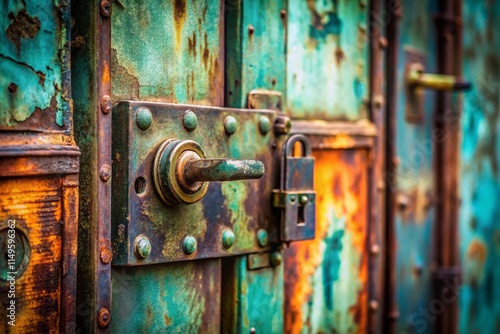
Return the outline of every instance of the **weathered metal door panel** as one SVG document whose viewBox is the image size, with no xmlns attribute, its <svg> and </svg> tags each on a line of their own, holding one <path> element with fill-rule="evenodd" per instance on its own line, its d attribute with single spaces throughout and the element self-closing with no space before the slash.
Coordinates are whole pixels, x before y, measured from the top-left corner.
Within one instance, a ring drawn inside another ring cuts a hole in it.
<svg viewBox="0 0 500 334">
<path fill-rule="evenodd" d="M 491 333 L 500 331 L 499 285 L 500 277 L 499 265 L 500 233 L 499 227 L 500 213 L 498 204 L 500 196 L 500 180 L 498 166 L 499 128 L 500 56 L 498 51 L 500 47 L 500 22 L 497 18 L 500 14 L 500 3 L 496 1 L 477 1 L 465 0 L 463 9 L 464 77 L 472 79 L 473 90 L 464 95 L 462 123 L 460 191 L 461 195 L 460 224 L 460 248 L 463 276 L 458 296 L 460 305 L 459 328 L 460 333 Z"/>
<path fill-rule="evenodd" d="M 435 26 L 433 16 L 437 9 L 434 1 L 401 1 L 402 13 L 400 20 L 400 43 L 398 47 L 397 80 L 397 93 L 396 126 L 396 133 L 391 139 L 395 141 L 397 149 L 396 153 L 394 175 L 387 175 L 395 197 L 395 204 L 392 208 L 395 221 L 396 249 L 387 249 L 388 256 L 395 256 L 395 284 L 397 288 L 397 301 L 399 316 L 396 327 L 398 331 L 410 331 L 422 328 L 420 323 L 426 320 L 417 310 L 429 307 L 429 303 L 432 299 L 432 280 L 434 256 L 433 246 L 435 213 L 433 209 L 434 187 L 433 163 L 435 141 L 440 139 L 433 134 L 433 118 L 435 106 L 435 91 L 426 91 L 420 101 L 421 105 L 413 102 L 408 93 L 406 77 L 407 68 L 411 62 L 417 61 L 424 64 L 426 72 L 436 72 Z M 408 116 L 419 114 L 418 120 L 413 119 Z M 430 330 L 431 324 L 425 329 Z"/>
<path fill-rule="evenodd" d="M 184 103 L 192 103 L 219 106 L 223 103 L 224 44 L 222 4 L 218 1 L 179 1 L 167 2 L 122 1 L 114 2 L 111 29 L 111 41 L 112 63 L 112 100 L 129 99 Z M 116 267 L 112 270 L 112 301 L 111 314 L 118 320 L 111 323 L 111 332 L 127 331 L 131 329 L 157 331 L 166 329 L 193 332 L 216 332 L 220 329 L 221 271 L 220 259 L 132 268 Z M 152 247 L 161 247 L 153 243 Z"/>
<path fill-rule="evenodd" d="M 75 328 L 76 268 L 79 150 L 75 145 L 72 132 L 71 87 L 69 77 L 69 17 L 70 9 L 67 4 L 50 1 L 4 1 L 0 15 L 0 114 L 0 247 L 2 254 L 0 262 L 0 292 L 1 316 L 0 332 L 73 332 Z"/>
<path fill-rule="evenodd" d="M 368 37 L 367 33 L 368 13 L 368 5 L 366 1 L 333 0 L 329 1 L 310 1 L 288 0 L 287 34 L 286 109 L 292 117 L 303 119 L 354 120 L 368 117 L 368 111 L 365 104 L 368 93 Z"/>
<path fill-rule="evenodd" d="M 293 333 L 318 332 L 358 333 L 367 331 L 368 273 L 368 255 L 366 251 L 368 219 L 368 151 L 363 149 L 330 149 L 316 151 L 315 183 L 317 191 L 317 204 L 318 214 L 316 228 L 316 236 L 314 240 L 293 243 L 285 252 L 285 316 L 286 330 Z"/>
</svg>

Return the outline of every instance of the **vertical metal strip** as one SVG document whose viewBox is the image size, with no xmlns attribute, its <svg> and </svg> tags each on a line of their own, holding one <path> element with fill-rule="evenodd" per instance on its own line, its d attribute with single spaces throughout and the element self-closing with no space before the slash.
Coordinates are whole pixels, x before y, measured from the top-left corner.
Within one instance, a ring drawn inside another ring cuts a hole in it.
<svg viewBox="0 0 500 334">
<path fill-rule="evenodd" d="M 385 212 L 386 216 L 385 225 L 384 280 L 383 333 L 395 333 L 396 329 L 395 325 L 399 315 L 396 299 L 396 239 L 395 212 L 394 208 L 395 204 L 395 183 L 397 151 L 396 146 L 397 105 L 398 61 L 398 54 L 400 46 L 399 31 L 399 22 L 402 12 L 400 0 L 386 0 L 386 6 L 394 15 L 388 24 L 386 33 L 387 39 L 386 78 L 387 82 L 386 91 L 386 97 L 387 103 L 385 125 L 386 129 L 385 148 L 385 178 L 386 182 L 385 193 Z"/>
<path fill-rule="evenodd" d="M 370 2 L 369 22 L 370 44 L 370 66 L 369 79 L 370 93 L 369 100 L 371 120 L 377 127 L 377 135 L 373 149 L 374 161 L 370 166 L 369 179 L 370 177 L 370 186 L 368 238 L 367 238 L 369 253 L 369 282 L 368 291 L 369 301 L 367 306 L 369 315 L 368 324 L 368 329 L 369 333 L 375 333 L 381 324 L 381 320 L 379 308 L 379 303 L 383 279 L 382 270 L 382 264 L 380 252 L 382 243 L 382 228 L 384 221 L 384 194 L 385 184 L 383 180 L 384 160 L 384 151 L 385 129 L 384 123 L 383 92 L 384 73 L 383 70 L 383 52 L 387 43 L 382 31 L 382 25 L 377 22 L 375 16 L 383 10 L 382 0 L 374 0 Z"/>
<path fill-rule="evenodd" d="M 62 214 L 63 228 L 62 271 L 62 287 L 61 326 L 61 332 L 66 333 L 75 333 L 75 324 L 76 314 L 75 309 L 76 301 L 77 255 L 79 194 L 78 189 L 79 181 L 78 174 L 69 174 L 62 178 L 62 201 L 63 209 Z"/>
<path fill-rule="evenodd" d="M 96 306 L 95 315 L 97 319 L 97 326 L 96 331 L 103 333 L 109 331 L 111 300 L 111 232 L 110 228 L 111 222 L 111 123 L 111 102 L 109 97 L 111 93 L 111 16 L 112 0 L 101 0 L 98 7 L 99 11 L 97 22 L 97 49 L 98 53 L 97 68 L 98 79 L 97 88 L 99 102 L 95 111 L 97 115 L 97 165 L 99 177 L 97 188 L 97 222 L 95 239 L 91 237 L 93 243 L 94 259 L 96 266 Z"/>
<path fill-rule="evenodd" d="M 436 142 L 434 169 L 434 176 L 436 187 L 437 204 L 435 224 L 436 238 L 436 270 L 434 274 L 434 297 L 440 300 L 444 287 L 455 285 L 459 274 L 458 235 L 458 210 L 459 206 L 458 189 L 458 177 L 459 153 L 458 149 L 459 135 L 459 111 L 457 106 L 452 106 L 452 93 L 439 91 L 436 97 L 436 107 L 434 115 L 434 130 L 440 129 L 444 134 L 445 140 Z M 456 33 L 461 19 L 456 17 L 455 0 L 445 0 L 439 2 L 439 12 L 435 19 L 437 35 L 437 73 L 456 75 L 456 69 L 461 63 L 461 50 L 456 49 L 462 44 L 456 42 L 462 37 Z M 439 333 L 456 333 L 458 325 L 458 299 L 447 305 L 442 314 L 438 316 L 435 331 Z"/>
</svg>

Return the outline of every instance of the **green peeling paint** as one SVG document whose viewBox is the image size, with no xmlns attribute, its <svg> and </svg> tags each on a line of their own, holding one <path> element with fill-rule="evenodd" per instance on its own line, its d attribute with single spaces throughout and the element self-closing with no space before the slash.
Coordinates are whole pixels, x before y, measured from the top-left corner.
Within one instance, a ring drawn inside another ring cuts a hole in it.
<svg viewBox="0 0 500 334">
<path fill-rule="evenodd" d="M 69 43 L 68 42 L 69 34 L 66 26 L 69 22 L 69 8 L 65 2 L 44 1 L 7 2 L 0 16 L 0 49 L 0 116 L 0 127 L 44 131 L 60 131 L 62 127 L 70 125 L 66 118 L 70 119 L 69 110 L 69 83 L 65 81 L 69 72 L 67 71 Z"/>
</svg>

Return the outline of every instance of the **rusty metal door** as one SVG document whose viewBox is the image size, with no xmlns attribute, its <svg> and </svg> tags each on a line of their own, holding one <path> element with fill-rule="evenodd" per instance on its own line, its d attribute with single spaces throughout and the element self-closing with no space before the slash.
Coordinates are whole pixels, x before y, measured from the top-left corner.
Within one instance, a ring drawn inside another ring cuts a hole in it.
<svg viewBox="0 0 500 334">
<path fill-rule="evenodd" d="M 435 301 L 458 285 L 458 133 L 459 95 L 450 92 L 469 87 L 461 78 L 461 1 L 303 0 L 148 1 L 130 0 L 56 1 L 8 1 L 1 12 L 0 92 L 0 244 L 8 257 L 0 259 L 1 317 L 9 317 L 14 299 L 16 330 L 46 332 L 358 333 L 431 331 L 455 332 L 458 322 L 456 297 L 441 311 Z M 435 309 L 430 318 L 418 312 L 422 308 Z M 14 331 L 10 324 L 2 323 L 1 331 Z M 7 297 L 15 286 L 16 297 Z"/>
</svg>

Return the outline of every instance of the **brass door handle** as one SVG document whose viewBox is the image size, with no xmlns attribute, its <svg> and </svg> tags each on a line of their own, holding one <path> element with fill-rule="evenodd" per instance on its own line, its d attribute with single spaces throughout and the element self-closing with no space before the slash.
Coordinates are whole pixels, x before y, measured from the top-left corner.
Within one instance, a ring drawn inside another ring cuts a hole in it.
<svg viewBox="0 0 500 334">
<path fill-rule="evenodd" d="M 451 75 L 425 73 L 423 65 L 419 63 L 414 63 L 409 66 L 406 79 L 408 84 L 409 84 L 410 88 L 416 88 L 421 87 L 427 89 L 432 89 L 436 90 L 449 91 L 466 90 L 471 87 L 471 83 Z"/>
<path fill-rule="evenodd" d="M 208 182 L 213 181 L 229 181 L 261 178 L 264 174 L 265 170 L 264 165 L 261 161 L 253 160 L 213 159 L 207 159 L 205 154 L 200 145 L 193 141 L 187 140 L 170 139 L 165 141 L 159 146 L 154 160 L 153 175 L 155 183 L 155 187 L 160 197 L 169 205 L 190 204 L 197 202 L 206 194 L 208 187 Z"/>
</svg>

